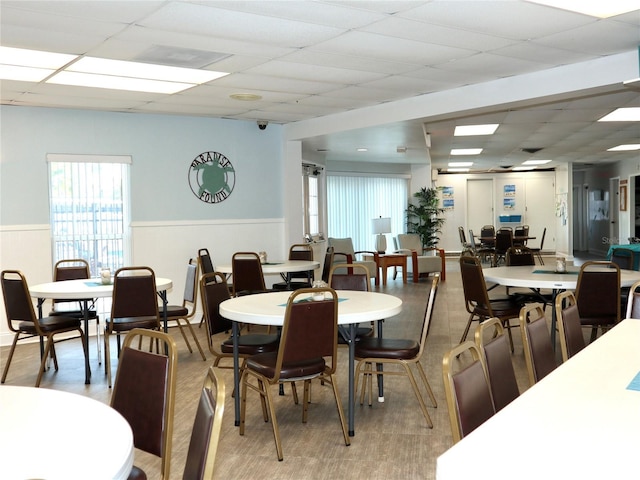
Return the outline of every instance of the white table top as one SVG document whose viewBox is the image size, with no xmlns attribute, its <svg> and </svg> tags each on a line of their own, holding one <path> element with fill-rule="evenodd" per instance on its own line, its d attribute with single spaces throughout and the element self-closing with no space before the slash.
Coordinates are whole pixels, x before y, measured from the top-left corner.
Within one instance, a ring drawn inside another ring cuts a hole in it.
<svg viewBox="0 0 640 480">
<path fill-rule="evenodd" d="M 626 319 L 526 391 L 518 398 L 438 458 L 436 480 L 446 480 L 483 477 L 483 471 L 490 479 L 541 479 L 545 478 L 600 479 L 623 479 L 638 478 L 638 453 L 640 449 L 640 391 L 626 389 L 640 370 L 640 320 Z M 491 453 L 487 449 L 488 444 L 495 447 Z"/>
<path fill-rule="evenodd" d="M 100 278 L 90 278 L 92 279 L 72 280 L 45 283 L 29 286 L 29 292 L 32 297 L 52 299 L 87 299 L 111 297 L 113 292 L 113 284 L 106 285 L 102 284 Z M 165 291 L 172 288 L 172 280 L 165 278 L 156 277 L 156 289 L 159 291 Z"/>
<path fill-rule="evenodd" d="M 486 282 L 515 287 L 523 287 L 553 289 L 570 290 L 575 290 L 577 285 L 579 267 L 575 266 L 567 266 L 568 273 L 561 274 L 553 272 L 554 268 L 550 266 L 540 265 L 533 266 L 506 266 L 483 269 L 484 277 Z M 621 269 L 621 287 L 630 287 L 634 283 L 640 279 L 640 271 L 627 270 Z M 535 271 L 543 271 L 546 273 L 532 273 Z"/>
<path fill-rule="evenodd" d="M 320 263 L 318 261 L 298 260 L 277 260 L 275 261 L 270 261 L 262 265 L 263 274 L 273 274 L 293 272 L 300 272 L 309 270 L 313 270 L 319 267 Z M 220 265 L 215 267 L 215 271 L 226 274 L 232 274 L 232 265 Z"/>
<path fill-rule="evenodd" d="M 283 325 L 286 304 L 291 292 L 287 291 L 248 295 L 234 298 L 225 301 L 220 304 L 220 314 L 228 319 L 245 323 L 264 325 Z M 339 299 L 338 308 L 338 324 L 342 325 L 384 319 L 400 313 L 402 306 L 402 300 L 392 295 L 375 292 L 347 291 L 337 291 Z"/>
<path fill-rule="evenodd" d="M 91 398 L 51 389 L 13 386 L 0 386 L 0 450 L 2 457 L 0 464 L 0 477 L 7 479 L 45 479 L 49 480 L 126 479 L 133 465 L 134 456 L 133 433 L 128 423 L 118 412 L 107 405 Z"/>
</svg>

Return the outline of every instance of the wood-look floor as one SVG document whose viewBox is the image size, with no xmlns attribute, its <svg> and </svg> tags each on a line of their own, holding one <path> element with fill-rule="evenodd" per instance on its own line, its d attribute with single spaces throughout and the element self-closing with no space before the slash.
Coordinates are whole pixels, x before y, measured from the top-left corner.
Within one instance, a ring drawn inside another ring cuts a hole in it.
<svg viewBox="0 0 640 480">
<path fill-rule="evenodd" d="M 249 392 L 245 435 L 241 437 L 234 425 L 232 390 L 232 370 L 222 370 L 228 393 L 216 465 L 215 479 L 337 479 L 364 478 L 372 480 L 413 479 L 435 479 L 436 458 L 452 444 L 441 370 L 443 353 L 458 343 L 467 320 L 457 258 L 449 258 L 447 262 L 447 280 L 440 284 L 425 356 L 422 361 L 437 399 L 438 408 L 428 407 L 434 424 L 433 429 L 428 429 L 407 377 L 385 377 L 385 402 L 361 406 L 356 402 L 355 421 L 356 432 L 348 448 L 344 444 L 330 387 L 314 383 L 308 423 L 301 424 L 301 406 L 294 406 L 288 386 L 283 397 L 277 397 L 277 412 L 284 452 L 284 461 L 277 460 L 271 425 L 263 421 L 257 395 Z M 177 329 L 172 328 L 171 333 L 177 342 L 179 351 L 178 379 L 172 457 L 172 479 L 181 477 L 201 383 L 212 358 L 210 352 L 205 363 L 197 352 L 189 353 Z M 79 339 L 58 344 L 59 372 L 46 372 L 40 386 L 77 393 L 108 403 L 110 396 L 103 365 L 98 365 L 95 338 L 90 338 L 92 383 L 85 386 L 81 349 Z M 390 277 L 386 287 L 373 288 L 403 299 L 403 312 L 384 322 L 384 335 L 390 337 L 417 338 L 427 298 L 427 281 L 403 284 L 400 276 L 394 281 Z M 39 362 L 37 344 L 18 345 L 5 385 L 34 385 Z M 529 388 L 519 331 L 516 327 L 514 334 L 515 351 L 512 357 L 521 391 Z M 340 348 L 338 371 L 340 392 L 346 412 L 347 390 L 347 348 Z M 136 450 L 135 463 L 147 471 L 150 479 L 159 478 L 159 460 Z M 96 468 L 99 469 L 99 456 L 108 455 L 109 447 L 96 440 Z M 4 368 L 9 347 L 0 348 L 0 368 Z M 202 345 L 206 345 L 205 329 L 196 329 Z M 49 432 L 47 441 L 55 441 L 55 432 Z M 118 362 L 113 360 L 114 375 Z M 42 427 L 46 432 L 46 416 Z"/>
</svg>

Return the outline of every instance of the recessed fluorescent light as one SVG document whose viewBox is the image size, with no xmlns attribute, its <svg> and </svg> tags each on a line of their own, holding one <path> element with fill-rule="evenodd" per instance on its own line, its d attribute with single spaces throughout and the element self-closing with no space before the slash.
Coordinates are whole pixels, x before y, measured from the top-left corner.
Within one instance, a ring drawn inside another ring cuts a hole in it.
<svg viewBox="0 0 640 480">
<path fill-rule="evenodd" d="M 523 161 L 523 165 L 543 165 L 548 163 L 552 161 L 553 160 L 528 160 L 524 162 Z"/>
<path fill-rule="evenodd" d="M 465 172 L 469 172 L 469 168 L 449 168 L 448 167 L 447 172 L 456 172 L 460 173 Z"/>
<path fill-rule="evenodd" d="M 236 93 L 230 95 L 230 98 L 237 100 L 244 101 L 256 101 L 262 99 L 262 96 L 256 94 L 246 93 Z"/>
<path fill-rule="evenodd" d="M 471 167 L 473 164 L 473 162 L 449 162 L 448 165 L 450 167 Z"/>
<path fill-rule="evenodd" d="M 533 170 L 537 167 L 531 166 L 520 166 L 512 168 L 512 171 L 528 171 Z"/>
<path fill-rule="evenodd" d="M 7 65 L 0 64 L 0 79 L 5 80 L 12 80 L 30 82 L 40 82 L 55 72 L 57 70 Z"/>
<path fill-rule="evenodd" d="M 369 150 L 366 148 L 357 148 L 356 151 L 359 152 L 366 152 Z"/>
<path fill-rule="evenodd" d="M 483 125 L 478 125 L 456 126 L 454 132 L 454 136 L 462 136 L 485 135 L 490 135 L 494 133 L 500 124 L 485 124 Z"/>
<path fill-rule="evenodd" d="M 629 107 L 625 108 L 619 108 L 599 119 L 598 121 L 640 121 L 640 107 Z"/>
<path fill-rule="evenodd" d="M 465 149 L 452 149 L 450 154 L 453 155 L 477 155 L 481 153 L 483 149 L 481 148 L 469 148 Z"/>
<path fill-rule="evenodd" d="M 46 83 L 56 84 L 111 89 L 117 90 L 136 91 L 153 93 L 172 94 L 193 87 L 194 84 L 172 82 L 144 79 L 117 77 L 112 76 L 62 71 L 50 78 Z"/>
<path fill-rule="evenodd" d="M 43 80 L 52 74 L 57 70 L 76 58 L 78 55 L 71 55 L 22 49 L 7 47 L 0 47 L 0 79 L 34 82 L 38 82 Z"/>
<path fill-rule="evenodd" d="M 599 18 L 606 18 L 637 10 L 638 6 L 637 0 L 619 0 L 613 1 L 591 0 L 528 0 L 532 2 L 588 15 Z"/>
<path fill-rule="evenodd" d="M 607 149 L 607 151 L 631 151 L 640 150 L 640 144 L 625 144 L 621 145 L 618 145 L 618 146 Z"/>
</svg>

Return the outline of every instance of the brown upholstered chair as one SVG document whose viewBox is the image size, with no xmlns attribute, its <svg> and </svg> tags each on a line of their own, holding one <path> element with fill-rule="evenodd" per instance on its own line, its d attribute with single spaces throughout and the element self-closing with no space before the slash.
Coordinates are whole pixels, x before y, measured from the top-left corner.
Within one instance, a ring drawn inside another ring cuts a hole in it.
<svg viewBox="0 0 640 480">
<path fill-rule="evenodd" d="M 182 480 L 213 480 L 215 461 L 219 440 L 225 403 L 225 384 L 223 379 L 217 375 L 215 367 L 209 367 L 203 385 L 193 425 Z"/>
<path fill-rule="evenodd" d="M 484 357 L 496 411 L 500 410 L 520 395 L 508 343 L 501 321 L 497 318 L 491 318 L 479 324 L 475 332 L 474 339 Z M 491 332 L 491 338 L 487 338 L 487 332 Z"/>
<path fill-rule="evenodd" d="M 512 351 L 513 351 L 513 344 L 511 330 L 510 319 L 514 318 L 518 318 L 520 311 L 520 304 L 510 297 L 490 299 L 489 296 L 480 260 L 476 257 L 472 255 L 462 255 L 459 260 L 465 300 L 465 306 L 469 316 L 467 324 L 461 338 L 460 343 L 464 342 L 468 334 L 472 321 L 477 320 L 480 322 L 492 317 L 498 317 L 502 322 L 508 332 Z"/>
<path fill-rule="evenodd" d="M 211 273 L 215 271 L 213 264 L 210 254 L 207 248 L 202 248 L 198 250 L 198 260 L 200 273 L 203 274 Z"/>
<path fill-rule="evenodd" d="M 202 275 L 200 282 L 200 290 L 202 306 L 208 333 L 207 337 L 209 350 L 216 357 L 212 366 L 219 366 L 221 360 L 225 358 L 233 359 L 233 342 L 231 336 L 227 337 L 218 347 L 214 335 L 223 332 L 230 332 L 232 327 L 231 321 L 221 316 L 219 312 L 219 304 L 231 297 L 226 282 L 225 276 L 218 271 Z M 239 336 L 239 356 L 244 359 L 254 354 L 277 351 L 278 346 L 278 335 L 272 334 L 245 333 Z M 233 368 L 229 365 L 220 368 Z"/>
<path fill-rule="evenodd" d="M 122 267 L 115 272 L 112 299 L 111 317 L 106 321 L 104 338 L 105 346 L 105 368 L 108 378 L 108 386 L 112 386 L 110 350 L 110 337 L 115 334 L 117 339 L 118 357 L 120 356 L 120 335 L 136 328 L 160 330 L 160 325 L 155 276 L 155 272 L 150 268 L 145 266 Z"/>
<path fill-rule="evenodd" d="M 206 357 L 190 322 L 191 319 L 195 316 L 197 304 L 198 280 L 198 264 L 190 258 L 187 268 L 182 305 L 167 305 L 167 321 L 176 323 L 185 342 L 189 351 L 193 354 L 193 350 L 185 333 L 184 328 L 188 329 L 203 360 L 206 361 Z"/>
<path fill-rule="evenodd" d="M 358 387 L 358 379 L 362 374 L 363 380 L 360 403 L 364 403 L 366 376 L 368 376 L 369 390 L 369 405 L 372 406 L 372 376 L 377 375 L 393 375 L 407 376 L 410 382 L 428 426 L 432 428 L 433 424 L 427 410 L 426 405 L 411 368 L 414 364 L 433 406 L 437 408 L 437 403 L 424 370 L 420 362 L 423 355 L 434 309 L 439 277 L 434 275 L 427 299 L 425 312 L 422 318 L 422 326 L 420 336 L 417 341 L 413 339 L 379 338 L 366 337 L 361 339 L 355 345 L 355 357 L 358 361 L 355 373 L 356 381 L 356 392 Z M 372 371 L 373 362 L 379 365 L 394 365 L 401 368 Z"/>
<path fill-rule="evenodd" d="M 171 336 L 163 332 L 137 328 L 128 332 L 123 344 L 110 405 L 122 415 L 129 423 L 133 432 L 135 448 L 142 450 L 161 459 L 161 479 L 166 480 L 170 478 L 171 453 L 176 382 L 177 360 L 176 346 Z M 164 353 L 154 353 L 134 348 L 134 341 L 138 348 L 144 343 L 143 338 L 160 344 L 159 351 Z M 129 476 L 130 480 L 147 479 L 146 473 L 134 465 L 133 469 Z"/>
<path fill-rule="evenodd" d="M 546 226 L 543 230 L 543 233 L 541 238 L 540 245 L 539 247 L 529 247 L 530 249 L 538 259 L 539 260 L 541 265 L 544 265 L 544 261 L 542 255 L 542 251 L 546 234 Z"/>
<path fill-rule="evenodd" d="M 575 294 L 580 315 L 581 324 L 586 327 L 591 327 L 591 341 L 596 339 L 598 328 L 604 331 L 620 321 L 620 296 L 620 267 L 613 262 L 601 261 L 588 261 L 581 266 L 578 278 Z"/>
<path fill-rule="evenodd" d="M 371 286 L 367 267 L 361 264 L 352 264 L 348 263 L 346 264 L 333 265 L 330 270 L 328 285 L 335 290 L 371 291 Z M 361 338 L 373 336 L 374 332 L 373 325 L 373 321 L 371 327 L 366 327 L 356 326 L 356 341 L 359 341 Z M 340 332 L 338 339 L 339 344 L 347 344 L 347 342 Z"/>
<path fill-rule="evenodd" d="M 495 414 L 495 409 L 483 356 L 474 342 L 468 341 L 458 345 L 444 355 L 443 360 L 443 377 L 451 427 L 454 444 L 459 441 Z M 462 361 L 466 360 L 467 354 L 471 354 L 471 362 L 461 365 Z"/>
<path fill-rule="evenodd" d="M 99 317 L 94 307 L 95 300 L 88 301 L 77 299 L 54 299 L 52 302 L 52 309 L 48 316 L 64 315 L 63 316 L 78 318 L 84 320 L 86 312 L 87 320 L 96 320 L 96 333 L 97 355 L 100 364 L 102 360 L 101 341 Z M 53 277 L 54 281 L 78 280 L 90 278 L 90 268 L 88 262 L 83 259 L 66 259 L 57 261 L 54 267 L 54 273 Z M 84 332 L 88 342 L 89 332 Z M 84 306 L 87 301 L 87 309 L 85 313 Z"/>
<path fill-rule="evenodd" d="M 311 288 L 313 282 L 314 272 L 312 269 L 307 271 L 297 272 L 289 272 L 284 275 L 286 281 L 275 283 L 271 286 L 275 290 L 295 290 L 301 288 Z M 313 261 L 313 252 L 311 246 L 308 244 L 294 244 L 289 248 L 288 260 L 300 260 Z"/>
<path fill-rule="evenodd" d="M 557 367 L 555 355 L 544 312 L 540 304 L 527 304 L 522 309 L 520 315 L 520 324 L 525 360 L 529 376 L 531 386 L 543 378 Z"/>
<path fill-rule="evenodd" d="M 566 361 L 585 347 L 585 343 L 582 330 L 579 311 L 576 299 L 572 291 L 566 291 L 557 295 L 555 302 L 556 315 L 563 361 Z"/>
<path fill-rule="evenodd" d="M 510 230 L 503 227 L 496 232 L 495 241 L 493 263 L 494 266 L 498 266 L 501 260 L 505 260 L 507 250 L 513 246 L 513 232 Z"/>
<path fill-rule="evenodd" d="M 334 247 L 328 247 L 326 251 L 325 256 L 322 273 L 322 281 L 328 284 L 330 271 L 334 260 Z"/>
<path fill-rule="evenodd" d="M 525 246 L 513 246 L 508 249 L 505 256 L 505 262 L 507 266 L 535 266 L 535 258 L 532 250 Z M 549 293 L 542 293 L 540 289 L 531 288 L 527 291 L 518 290 L 514 293 L 510 293 L 510 288 L 506 286 L 507 293 L 513 296 L 515 301 L 522 304 L 530 302 L 539 302 L 543 303 L 543 307 L 546 309 L 547 304 L 552 302 L 552 295 Z"/>
<path fill-rule="evenodd" d="M 259 293 L 263 293 L 268 291 L 265 284 L 260 258 L 258 254 L 254 252 L 235 252 L 232 257 L 232 274 L 233 296 L 238 296 Z"/>
<path fill-rule="evenodd" d="M 631 318 L 640 319 L 640 281 L 633 284 L 630 288 L 626 309 L 626 313 L 625 318 Z"/>
<path fill-rule="evenodd" d="M 265 421 L 271 418 L 278 459 L 283 460 L 282 444 L 270 387 L 282 382 L 304 381 L 304 395 L 302 413 L 302 422 L 306 424 L 309 405 L 310 384 L 312 379 L 319 378 L 332 386 L 343 434 L 345 445 L 350 445 L 346 423 L 335 376 L 337 357 L 338 313 L 338 298 L 335 290 L 328 288 L 321 289 L 329 298 L 322 301 L 297 301 L 308 297 L 319 289 L 301 289 L 292 292 L 287 303 L 280 344 L 278 351 L 249 357 L 241 381 L 241 392 L 240 435 L 244 435 L 245 429 L 247 389 L 250 388 L 259 394 L 263 405 L 263 416 Z M 251 377 L 257 382 L 252 384 Z"/>
<path fill-rule="evenodd" d="M 495 246 L 495 239 L 496 231 L 494 225 L 484 225 L 481 229 L 480 234 L 481 242 L 484 247 L 493 249 Z"/>
<path fill-rule="evenodd" d="M 528 237 L 529 233 L 529 225 L 520 225 L 515 228 L 513 234 L 514 238 L 513 243 L 514 241 L 514 246 L 527 246 L 527 239 L 522 239 L 522 237 Z M 521 237 L 516 239 L 515 237 Z"/>
<path fill-rule="evenodd" d="M 12 270 L 4 270 L 0 275 L 6 315 L 9 330 L 14 332 L 14 338 L 6 362 L 2 377 L 1 384 L 5 382 L 15 349 L 18 341 L 35 337 L 39 337 L 42 342 L 46 338 L 46 343 L 43 350 L 41 342 L 41 361 L 35 386 L 39 387 L 45 368 L 48 356 L 51 356 L 56 372 L 58 368 L 55 346 L 54 336 L 59 334 L 77 331 L 80 338 L 85 360 L 85 375 L 88 379 L 88 359 L 86 355 L 86 339 L 81 327 L 81 323 L 78 318 L 62 316 L 52 316 L 37 318 L 30 295 L 26 279 L 20 271 Z"/>
</svg>

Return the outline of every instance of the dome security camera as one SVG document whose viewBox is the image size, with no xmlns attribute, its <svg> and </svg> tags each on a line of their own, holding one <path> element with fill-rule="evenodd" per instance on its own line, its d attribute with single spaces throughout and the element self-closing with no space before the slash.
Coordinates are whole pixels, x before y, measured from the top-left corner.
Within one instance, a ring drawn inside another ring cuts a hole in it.
<svg viewBox="0 0 640 480">
<path fill-rule="evenodd" d="M 266 129 L 269 122 L 268 121 L 258 120 L 257 123 L 258 127 L 260 130 L 264 130 Z"/>
</svg>

